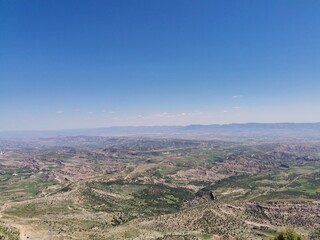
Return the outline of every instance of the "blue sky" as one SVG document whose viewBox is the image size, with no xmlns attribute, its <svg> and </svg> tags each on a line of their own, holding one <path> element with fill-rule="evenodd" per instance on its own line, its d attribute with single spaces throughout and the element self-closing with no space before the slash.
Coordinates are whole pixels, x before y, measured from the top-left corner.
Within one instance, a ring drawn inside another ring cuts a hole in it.
<svg viewBox="0 0 320 240">
<path fill-rule="evenodd" d="M 89 0 L 0 0 L 0 130 L 30 130 L 99 127 L 126 125 L 174 125 L 246 122 L 320 122 L 320 1 L 312 0 L 305 1 L 289 0 L 220 0 L 197 1 L 181 0 Z"/>
</svg>

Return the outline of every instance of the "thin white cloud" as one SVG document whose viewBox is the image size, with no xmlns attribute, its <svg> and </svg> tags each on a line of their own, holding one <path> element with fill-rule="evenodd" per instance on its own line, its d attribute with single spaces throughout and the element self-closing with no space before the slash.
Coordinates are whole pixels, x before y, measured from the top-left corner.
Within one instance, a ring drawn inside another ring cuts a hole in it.
<svg viewBox="0 0 320 240">
<path fill-rule="evenodd" d="M 234 106 L 233 109 L 238 110 L 242 109 L 241 108 L 240 106 Z"/>
<path fill-rule="evenodd" d="M 57 114 L 63 114 L 65 112 L 61 110 L 57 110 L 56 113 Z"/>
<path fill-rule="evenodd" d="M 109 111 L 105 109 L 101 109 L 101 113 L 113 114 L 116 112 L 114 111 Z"/>
<path fill-rule="evenodd" d="M 150 119 L 169 118 L 179 118 L 188 117 L 197 116 L 203 114 L 202 112 L 186 112 L 174 114 L 166 113 L 168 112 L 162 112 L 164 113 L 160 113 L 149 115 L 138 115 L 138 118 Z"/>
<path fill-rule="evenodd" d="M 244 97 L 241 95 L 235 95 L 231 98 L 236 99 Z"/>
</svg>

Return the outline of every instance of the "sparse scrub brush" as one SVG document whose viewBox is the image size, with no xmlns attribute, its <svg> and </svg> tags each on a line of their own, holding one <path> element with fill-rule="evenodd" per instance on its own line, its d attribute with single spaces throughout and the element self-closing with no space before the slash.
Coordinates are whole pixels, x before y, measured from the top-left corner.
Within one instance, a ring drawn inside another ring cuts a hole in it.
<svg viewBox="0 0 320 240">
<path fill-rule="evenodd" d="M 292 228 L 286 228 L 286 229 L 280 232 L 274 239 L 275 240 L 302 240 L 304 239 L 300 234 L 296 233 L 294 229 Z"/>
</svg>

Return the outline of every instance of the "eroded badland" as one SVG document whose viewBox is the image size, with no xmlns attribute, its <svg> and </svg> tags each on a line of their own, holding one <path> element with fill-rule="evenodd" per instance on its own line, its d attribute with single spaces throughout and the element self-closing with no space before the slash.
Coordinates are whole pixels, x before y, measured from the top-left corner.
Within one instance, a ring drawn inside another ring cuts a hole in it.
<svg viewBox="0 0 320 240">
<path fill-rule="evenodd" d="M 282 227 L 292 226 L 307 239 L 320 239 L 320 141 L 277 141 L 245 139 L 233 141 L 229 140 L 193 140 L 169 138 L 135 137 L 115 137 L 73 136 L 75 137 L 45 138 L 18 140 L 4 139 L 0 141 L 0 239 L 39 239 L 43 240 L 76 239 L 268 239 L 276 234 Z"/>
</svg>

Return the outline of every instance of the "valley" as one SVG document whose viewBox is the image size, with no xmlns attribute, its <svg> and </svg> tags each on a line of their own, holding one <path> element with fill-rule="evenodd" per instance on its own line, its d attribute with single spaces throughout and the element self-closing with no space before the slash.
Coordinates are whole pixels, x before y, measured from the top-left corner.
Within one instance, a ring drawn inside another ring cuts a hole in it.
<svg viewBox="0 0 320 240">
<path fill-rule="evenodd" d="M 244 139 L 231 140 L 222 138 L 219 140 L 153 137 L 114 137 L 92 136 L 71 136 L 29 139 L 0 139 L 0 239 L 116 239 L 270 239 L 280 230 L 290 225 L 307 239 L 320 239 L 320 143 L 316 140 L 305 141 L 281 140 L 277 141 Z"/>
</svg>

